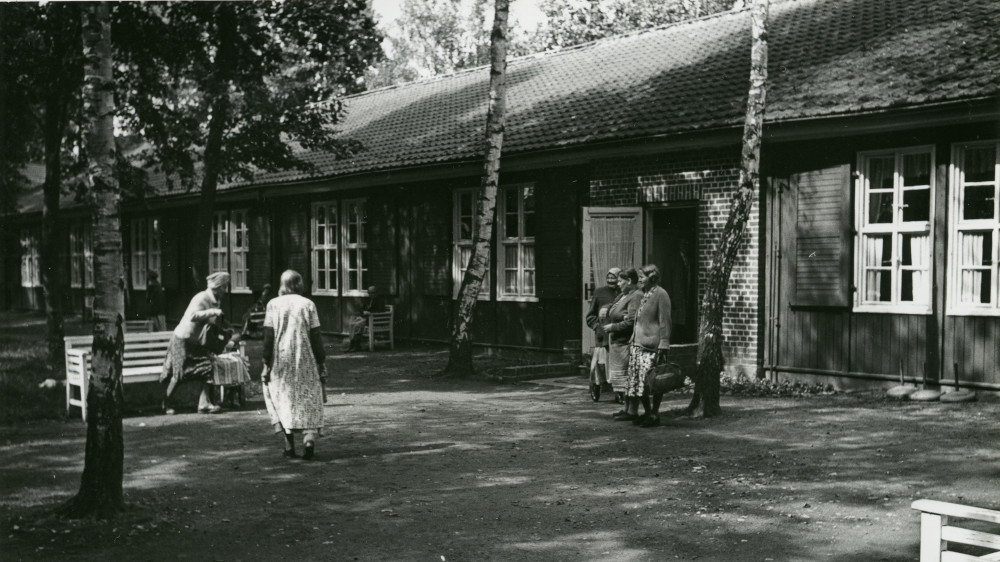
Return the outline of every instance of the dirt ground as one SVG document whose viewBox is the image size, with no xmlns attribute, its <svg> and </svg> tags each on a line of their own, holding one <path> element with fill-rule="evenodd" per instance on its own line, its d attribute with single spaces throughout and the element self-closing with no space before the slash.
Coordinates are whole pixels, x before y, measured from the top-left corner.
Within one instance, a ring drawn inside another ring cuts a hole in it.
<svg viewBox="0 0 1000 562">
<path fill-rule="evenodd" d="M 85 426 L 77 417 L 0 426 L 0 549 L 3 560 L 257 560 L 262 559 L 479 561 L 585 560 L 896 561 L 917 559 L 919 516 L 909 506 L 914 499 L 929 498 L 1000 509 L 1000 403 L 994 398 L 964 405 L 889 403 L 874 394 L 776 398 L 723 397 L 723 416 L 709 420 L 668 419 L 662 427 L 645 429 L 610 419 L 618 407 L 607 398 L 591 403 L 581 377 L 502 386 L 480 378 L 460 381 L 428 378 L 446 362 L 445 352 L 424 348 L 330 356 L 325 430 L 313 461 L 283 459 L 279 437 L 271 434 L 262 402 L 252 401 L 247 409 L 218 415 L 134 416 L 124 419 L 126 449 L 124 486 L 130 509 L 115 521 L 63 521 L 47 515 L 77 490 L 84 460 Z M 690 396 L 675 393 L 665 399 L 664 410 L 686 406 Z"/>
</svg>

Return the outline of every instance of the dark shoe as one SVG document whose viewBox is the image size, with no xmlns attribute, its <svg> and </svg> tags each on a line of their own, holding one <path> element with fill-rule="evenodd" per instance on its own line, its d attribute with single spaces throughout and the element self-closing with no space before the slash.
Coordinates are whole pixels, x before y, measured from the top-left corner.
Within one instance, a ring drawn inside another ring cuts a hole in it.
<svg viewBox="0 0 1000 562">
<path fill-rule="evenodd" d="M 631 421 L 635 425 L 642 425 L 648 417 L 648 415 L 647 414 L 643 414 L 639 416 L 637 416 Z"/>
<path fill-rule="evenodd" d="M 176 413 L 176 411 L 172 408 L 166 408 L 163 413 L 166 415 L 175 415 Z"/>
<path fill-rule="evenodd" d="M 287 448 L 284 452 L 283 450 L 283 456 L 287 458 L 298 458 L 298 456 L 295 451 L 294 449 L 288 450 Z"/>
<path fill-rule="evenodd" d="M 613 420 L 616 421 L 633 421 L 638 418 L 638 416 L 630 414 L 624 414 L 626 415 L 619 416 L 617 415 L 613 416 Z"/>
<path fill-rule="evenodd" d="M 305 460 L 309 460 L 313 459 L 314 455 L 314 444 L 312 443 L 305 444 L 305 449 L 302 458 Z"/>
<path fill-rule="evenodd" d="M 625 410 L 621 410 L 612 415 L 613 418 L 617 418 L 619 417 L 628 415 L 626 411 Z"/>
<path fill-rule="evenodd" d="M 590 396 L 593 402 L 597 402 L 600 400 L 601 392 L 601 387 L 599 384 L 591 383 L 589 387 Z"/>
<path fill-rule="evenodd" d="M 644 428 L 648 428 L 655 427 L 660 425 L 660 419 L 658 415 L 653 415 L 648 417 L 639 425 Z"/>
<path fill-rule="evenodd" d="M 620 392 L 615 392 L 615 403 L 620 404 L 624 404 L 624 393 Z"/>
</svg>

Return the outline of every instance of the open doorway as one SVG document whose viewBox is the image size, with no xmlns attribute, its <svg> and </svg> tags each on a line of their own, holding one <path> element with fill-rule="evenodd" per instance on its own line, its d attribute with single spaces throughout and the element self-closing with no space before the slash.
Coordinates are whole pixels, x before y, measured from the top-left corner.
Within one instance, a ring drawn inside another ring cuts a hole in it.
<svg viewBox="0 0 1000 562">
<path fill-rule="evenodd" d="M 647 255 L 650 261 L 661 269 L 661 284 L 670 296 L 672 308 L 672 327 L 671 344 L 695 343 L 697 339 L 697 272 L 697 228 L 698 208 L 696 204 L 675 207 L 649 209 L 647 213 Z"/>
</svg>

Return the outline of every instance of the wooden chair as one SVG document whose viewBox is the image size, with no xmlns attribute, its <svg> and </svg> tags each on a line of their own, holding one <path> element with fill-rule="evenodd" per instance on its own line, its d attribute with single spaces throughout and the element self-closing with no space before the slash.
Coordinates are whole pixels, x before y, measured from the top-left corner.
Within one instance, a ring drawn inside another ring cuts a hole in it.
<svg viewBox="0 0 1000 562">
<path fill-rule="evenodd" d="M 957 504 L 922 499 L 913 502 L 910 507 L 921 512 L 920 553 L 920 562 L 949 562 L 1000 561 L 1000 534 L 963 528 L 954 525 L 950 518 L 968 519 L 1000 525 L 1000 511 L 973 507 Z M 949 551 L 949 543 L 960 543 L 994 551 L 986 554 L 972 555 Z"/>
<path fill-rule="evenodd" d="M 388 344 L 390 349 L 394 349 L 394 310 L 392 305 L 386 305 L 386 312 L 370 313 L 367 318 L 366 333 L 368 339 L 369 351 L 374 351 L 375 345 L 380 344 Z"/>
</svg>

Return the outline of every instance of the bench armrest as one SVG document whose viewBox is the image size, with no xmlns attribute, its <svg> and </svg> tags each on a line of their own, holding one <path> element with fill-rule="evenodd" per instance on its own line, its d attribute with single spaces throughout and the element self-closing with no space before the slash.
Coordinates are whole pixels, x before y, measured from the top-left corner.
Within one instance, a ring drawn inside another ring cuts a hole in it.
<svg viewBox="0 0 1000 562">
<path fill-rule="evenodd" d="M 65 354 L 70 357 L 76 357 L 84 360 L 91 354 L 91 350 L 75 348 L 71 349 L 66 349 Z"/>
<path fill-rule="evenodd" d="M 1000 511 L 932 500 L 921 499 L 915 501 L 911 504 L 911 508 L 922 512 L 961 518 L 971 519 L 1000 524 Z"/>
</svg>

